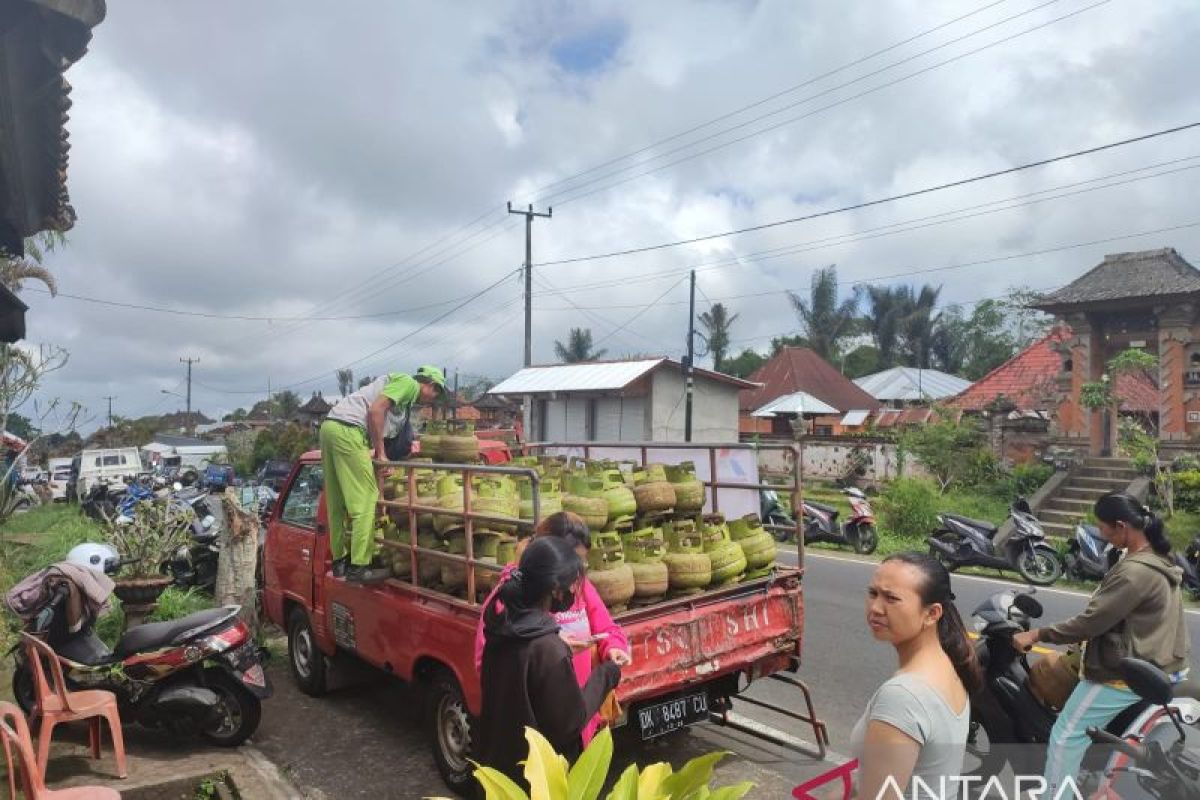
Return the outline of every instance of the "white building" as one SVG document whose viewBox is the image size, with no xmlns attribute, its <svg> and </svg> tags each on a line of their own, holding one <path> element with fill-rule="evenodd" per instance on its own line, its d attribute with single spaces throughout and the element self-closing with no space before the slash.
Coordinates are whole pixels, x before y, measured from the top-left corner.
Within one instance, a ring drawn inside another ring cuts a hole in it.
<svg viewBox="0 0 1200 800">
<path fill-rule="evenodd" d="M 524 368 L 491 389 L 488 394 L 523 400 L 526 437 L 529 441 L 556 442 L 685 441 L 685 380 L 681 363 L 661 357 L 618 361 L 595 362 Z M 738 394 L 740 390 L 756 388 L 758 384 L 708 370 L 696 369 L 694 375 L 692 442 L 736 442 L 738 438 Z"/>
</svg>

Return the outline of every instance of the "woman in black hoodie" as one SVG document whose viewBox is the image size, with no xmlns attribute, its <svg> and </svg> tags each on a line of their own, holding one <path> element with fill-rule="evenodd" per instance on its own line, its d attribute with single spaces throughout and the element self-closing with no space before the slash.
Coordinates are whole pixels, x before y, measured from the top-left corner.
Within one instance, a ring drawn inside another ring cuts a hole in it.
<svg viewBox="0 0 1200 800">
<path fill-rule="evenodd" d="M 620 668 L 609 660 L 596 667 L 582 688 L 577 684 L 570 649 L 558 634 L 558 627 L 551 614 L 570 608 L 583 578 L 583 565 L 571 544 L 562 539 L 546 537 L 534 539 L 522 555 L 518 567 L 483 611 L 485 641 L 481 673 L 483 699 L 481 761 L 523 784 L 519 763 L 528 754 L 524 731 L 527 726 L 538 730 L 562 756 L 573 762 L 580 755 L 582 730 L 620 679 Z"/>
</svg>

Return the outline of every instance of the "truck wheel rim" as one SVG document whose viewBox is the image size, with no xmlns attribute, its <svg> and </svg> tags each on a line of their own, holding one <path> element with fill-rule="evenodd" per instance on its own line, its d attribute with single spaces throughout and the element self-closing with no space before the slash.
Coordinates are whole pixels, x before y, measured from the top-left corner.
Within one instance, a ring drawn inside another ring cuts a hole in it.
<svg viewBox="0 0 1200 800">
<path fill-rule="evenodd" d="M 293 652 L 293 660 L 296 670 L 301 676 L 306 677 L 310 676 L 313 653 L 313 644 L 311 638 L 306 630 L 300 631 L 296 637 L 295 646 Z"/>
<path fill-rule="evenodd" d="M 468 755 L 470 744 L 470 725 L 461 701 L 457 698 L 445 696 L 440 703 L 438 732 L 440 748 L 447 763 L 454 772 L 465 772 L 469 767 Z"/>
</svg>

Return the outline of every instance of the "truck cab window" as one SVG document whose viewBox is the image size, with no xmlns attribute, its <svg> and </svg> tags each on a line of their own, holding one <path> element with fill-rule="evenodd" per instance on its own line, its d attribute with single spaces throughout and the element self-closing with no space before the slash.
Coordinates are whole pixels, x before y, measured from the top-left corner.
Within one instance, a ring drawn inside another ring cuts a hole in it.
<svg viewBox="0 0 1200 800">
<path fill-rule="evenodd" d="M 319 496 L 323 486 L 323 472 L 321 464 L 310 464 L 302 467 L 283 502 L 281 520 L 291 525 L 307 528 L 315 529 L 316 525 Z"/>
</svg>

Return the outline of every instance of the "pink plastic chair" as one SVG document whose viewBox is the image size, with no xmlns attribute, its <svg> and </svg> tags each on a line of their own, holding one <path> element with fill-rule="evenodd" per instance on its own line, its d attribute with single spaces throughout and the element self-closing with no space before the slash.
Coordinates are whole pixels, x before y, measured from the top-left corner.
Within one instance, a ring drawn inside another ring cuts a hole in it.
<svg viewBox="0 0 1200 800">
<path fill-rule="evenodd" d="M 19 708 L 11 703 L 0 701 L 0 742 L 3 746 L 8 772 L 9 795 L 13 800 L 17 798 L 17 772 L 21 777 L 20 787 L 26 800 L 120 800 L 120 793 L 107 787 L 89 786 L 75 787 L 59 790 L 50 790 L 46 788 L 34 755 L 32 743 L 27 723 Z"/>
<path fill-rule="evenodd" d="M 44 641 L 22 632 L 27 659 L 33 671 L 37 709 L 40 725 L 36 753 L 39 775 L 44 781 L 54 727 L 61 723 L 85 720 L 89 721 L 89 744 L 93 758 L 100 759 L 102 735 L 101 719 L 107 720 L 113 741 L 116 764 L 119 778 L 127 777 L 126 761 L 120 717 L 116 697 L 112 692 L 102 690 L 68 691 L 60 662 L 53 650 Z M 47 680 L 45 664 L 49 665 L 50 680 Z"/>
</svg>

